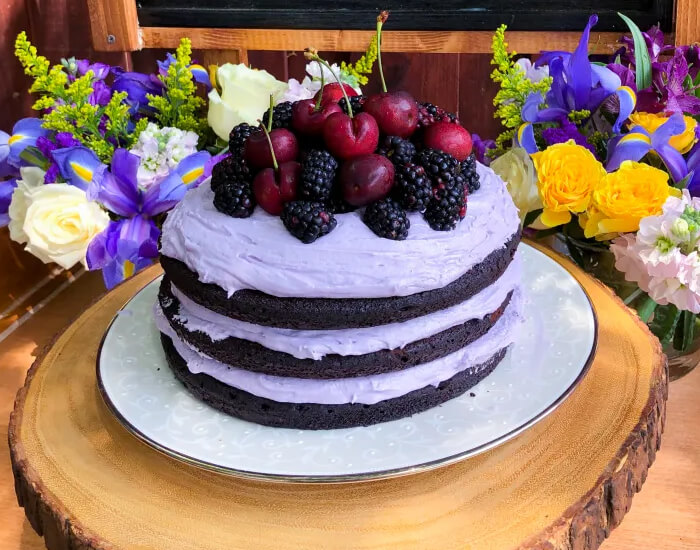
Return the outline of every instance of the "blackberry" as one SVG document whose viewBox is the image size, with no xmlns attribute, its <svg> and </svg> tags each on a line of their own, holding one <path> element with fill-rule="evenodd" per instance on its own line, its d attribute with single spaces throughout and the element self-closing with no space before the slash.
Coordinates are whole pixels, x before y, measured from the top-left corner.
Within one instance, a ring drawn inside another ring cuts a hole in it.
<svg viewBox="0 0 700 550">
<path fill-rule="evenodd" d="M 363 95 L 349 97 L 351 108 L 354 116 L 363 110 L 363 106 L 366 99 L 367 98 Z M 344 113 L 347 113 L 346 101 L 344 97 L 338 101 L 338 103 Z"/>
<path fill-rule="evenodd" d="M 441 121 L 455 123 L 459 123 L 458 117 L 455 114 L 448 112 L 441 108 L 431 103 L 424 103 L 418 102 L 418 127 L 426 127 Z"/>
<path fill-rule="evenodd" d="M 246 123 L 241 123 L 233 128 L 229 135 L 229 149 L 233 155 L 240 154 L 242 151 L 248 137 L 253 133 L 259 129 Z"/>
<path fill-rule="evenodd" d="M 310 201 L 292 201 L 285 204 L 281 216 L 282 222 L 291 234 L 300 240 L 304 243 L 310 243 L 332 231 L 336 227 L 337 222 L 332 213 L 321 203 Z"/>
<path fill-rule="evenodd" d="M 462 177 L 458 176 L 446 184 L 441 184 L 433 189 L 433 196 L 429 202 L 424 214 L 424 218 L 432 229 L 439 231 L 446 231 L 454 229 L 459 221 L 466 215 L 467 197 L 467 191 Z"/>
<path fill-rule="evenodd" d="M 434 188 L 442 184 L 447 184 L 453 181 L 458 172 L 459 163 L 455 158 L 447 153 L 434 149 L 429 148 L 422 150 L 418 157 L 418 163 L 424 168 L 427 175 L 431 180 Z"/>
<path fill-rule="evenodd" d="M 301 179 L 299 185 L 299 196 L 302 198 L 322 202 L 326 202 L 330 197 L 333 185 L 335 181 L 338 164 L 335 158 L 327 151 L 323 150 L 313 149 L 307 153 L 302 165 Z"/>
<path fill-rule="evenodd" d="M 394 165 L 398 166 L 412 162 L 414 157 L 416 154 L 416 147 L 411 141 L 395 136 L 386 136 L 379 145 L 377 153 L 385 156 L 391 160 Z"/>
<path fill-rule="evenodd" d="M 334 214 L 342 214 L 352 212 L 356 210 L 355 206 L 351 205 L 345 201 L 340 193 L 336 191 L 333 191 L 329 199 L 325 203 L 330 211 Z"/>
<path fill-rule="evenodd" d="M 422 166 L 410 163 L 396 167 L 395 174 L 393 192 L 396 199 L 404 208 L 410 211 L 421 211 L 425 210 L 432 195 L 432 185 Z"/>
<path fill-rule="evenodd" d="M 272 129 L 283 128 L 290 128 L 292 119 L 292 102 L 287 101 L 280 103 L 273 108 L 272 121 Z M 270 110 L 268 109 L 260 120 L 267 128 Z"/>
<path fill-rule="evenodd" d="M 212 171 L 211 188 L 215 191 L 223 183 L 227 182 L 238 181 L 250 185 L 252 181 L 252 175 L 246 162 L 242 157 L 238 156 L 230 155 L 215 165 Z"/>
<path fill-rule="evenodd" d="M 220 212 L 236 218 L 244 218 L 248 217 L 252 214 L 255 207 L 255 200 L 250 184 L 240 180 L 225 180 L 216 188 L 214 198 L 214 205 Z"/>
<path fill-rule="evenodd" d="M 460 163 L 460 172 L 465 181 L 469 193 L 472 193 L 480 188 L 480 180 L 476 168 L 476 159 L 473 153 L 466 159 Z"/>
<path fill-rule="evenodd" d="M 394 240 L 403 240 L 407 238 L 410 222 L 407 217 L 406 211 L 394 200 L 390 198 L 385 198 L 369 205 L 365 210 L 363 217 L 364 223 L 377 235 L 383 238 Z"/>
</svg>

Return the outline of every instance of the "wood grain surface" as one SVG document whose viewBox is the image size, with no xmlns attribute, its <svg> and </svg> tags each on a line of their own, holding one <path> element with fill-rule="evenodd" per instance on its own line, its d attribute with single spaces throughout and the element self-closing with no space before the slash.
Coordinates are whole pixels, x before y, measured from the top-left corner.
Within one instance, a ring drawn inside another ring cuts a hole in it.
<svg viewBox="0 0 700 550">
<path fill-rule="evenodd" d="M 132 438 L 105 409 L 95 388 L 94 365 L 99 340 L 115 311 L 155 273 L 151 271 L 136 277 L 80 316 L 30 372 L 31 382 L 18 397 L 18 407 L 10 431 L 19 495 L 34 526 L 44 534 L 49 548 L 291 548 L 596 548 L 629 508 L 632 495 L 640 488 L 656 450 L 664 412 L 665 368 L 658 348 L 645 329 L 599 283 L 583 278 L 601 319 L 600 348 L 588 377 L 559 410 L 513 441 L 473 459 L 431 472 L 385 481 L 334 486 L 294 486 L 245 481 L 197 470 L 161 455 Z"/>
</svg>

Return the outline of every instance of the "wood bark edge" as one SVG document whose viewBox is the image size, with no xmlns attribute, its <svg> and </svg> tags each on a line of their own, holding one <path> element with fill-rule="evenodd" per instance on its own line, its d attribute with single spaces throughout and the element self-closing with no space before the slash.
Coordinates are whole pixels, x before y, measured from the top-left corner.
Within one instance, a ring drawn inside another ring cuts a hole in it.
<svg viewBox="0 0 700 550">
<path fill-rule="evenodd" d="M 614 528 L 618 526 L 631 506 L 633 496 L 640 490 L 658 450 L 664 427 L 668 392 L 668 373 L 667 362 L 660 345 L 634 312 L 630 311 L 637 324 L 655 341 L 654 362 L 650 392 L 639 421 L 591 489 L 542 532 L 520 545 L 517 550 L 593 550 L 598 548 Z M 72 517 L 46 488 L 28 462 L 19 434 L 25 400 L 30 384 L 49 350 L 68 328 L 70 324 L 40 352 L 29 370 L 24 385 L 18 392 L 10 419 L 8 434 L 12 467 L 18 504 L 25 509 L 25 513 L 34 530 L 43 537 L 48 550 L 108 550 L 114 546 L 81 525 L 79 519 Z M 608 288 L 596 281 L 602 287 L 623 307 L 622 301 Z M 149 270 L 142 275 L 157 272 Z"/>
</svg>

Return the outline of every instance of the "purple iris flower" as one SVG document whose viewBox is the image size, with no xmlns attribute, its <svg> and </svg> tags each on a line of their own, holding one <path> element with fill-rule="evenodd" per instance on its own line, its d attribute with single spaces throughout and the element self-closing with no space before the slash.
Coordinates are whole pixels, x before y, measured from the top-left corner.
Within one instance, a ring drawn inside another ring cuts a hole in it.
<svg viewBox="0 0 700 550">
<path fill-rule="evenodd" d="M 549 65 L 549 73 L 552 78 L 552 85 L 545 99 L 548 107 L 537 112 L 536 119 L 529 122 L 542 122 L 560 120 L 573 111 L 587 110 L 594 112 L 607 97 L 615 93 L 621 85 L 621 78 L 607 67 L 591 64 L 588 58 L 588 46 L 591 29 L 598 21 L 597 15 L 592 15 L 582 34 L 579 44 L 573 53 L 563 52 L 543 52 L 535 66 Z"/>
<path fill-rule="evenodd" d="M 690 152 L 687 159 L 687 168 L 690 176 L 687 187 L 690 194 L 694 197 L 700 196 L 700 141 L 693 148 Z"/>
<path fill-rule="evenodd" d="M 495 141 L 490 139 L 483 140 L 478 134 L 475 133 L 471 134 L 473 146 L 473 152 L 475 155 L 477 161 L 485 165 L 490 165 L 491 159 L 488 152 L 496 148 Z"/>
<path fill-rule="evenodd" d="M 5 226 L 10 222 L 8 212 L 13 192 L 17 185 L 17 178 L 13 178 L 5 181 L 0 181 L 0 228 Z"/>
<path fill-rule="evenodd" d="M 46 171 L 45 180 L 46 183 L 55 183 L 60 173 L 59 166 L 53 159 L 52 153 L 55 149 L 79 146 L 80 142 L 71 134 L 67 132 L 59 132 L 53 136 L 53 139 L 42 136 L 37 139 L 36 146 L 49 162 L 49 165 Z"/>
<path fill-rule="evenodd" d="M 51 151 L 51 157 L 57 166 L 61 175 L 68 183 L 87 191 L 90 185 L 94 181 L 101 181 L 105 175 L 107 170 L 107 166 L 101 162 L 94 152 L 90 149 L 81 145 L 65 147 Z"/>
<path fill-rule="evenodd" d="M 658 154 L 668 169 L 674 182 L 678 183 L 688 175 L 688 166 L 682 154 L 670 145 L 669 140 L 674 136 L 684 132 L 686 126 L 684 118 L 679 112 L 670 117 L 667 121 L 651 134 L 643 128 L 638 126 L 633 128 L 629 133 L 615 138 L 610 142 L 606 167 L 608 173 L 617 170 L 624 161 L 629 160 L 638 162 L 647 154 L 652 151 Z"/>
<path fill-rule="evenodd" d="M 156 75 L 150 75 L 134 72 L 120 72 L 116 77 L 112 85 L 112 92 L 127 92 L 127 97 L 126 101 L 130 106 L 130 110 L 131 114 L 147 114 L 153 111 L 148 104 L 147 94 L 162 95 L 163 91 L 163 84 Z"/>
<path fill-rule="evenodd" d="M 5 132 L 0 131 L 0 177 L 14 174 L 19 167 L 27 164 L 19 157 L 24 149 L 31 146 L 36 146 L 37 139 L 42 136 L 46 136 L 50 133 L 42 127 L 41 120 L 36 118 L 23 118 L 14 125 L 11 136 Z"/>
</svg>

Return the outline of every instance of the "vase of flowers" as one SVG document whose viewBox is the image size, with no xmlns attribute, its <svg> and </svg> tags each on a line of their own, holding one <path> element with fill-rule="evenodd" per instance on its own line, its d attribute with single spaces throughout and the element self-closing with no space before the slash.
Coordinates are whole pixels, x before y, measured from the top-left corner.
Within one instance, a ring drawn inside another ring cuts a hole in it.
<svg viewBox="0 0 700 550">
<path fill-rule="evenodd" d="M 665 44 L 662 32 L 656 27 L 643 34 L 633 22 L 621 14 L 631 30 L 631 37 L 622 37 L 619 50 L 605 64 L 588 57 L 588 39 L 597 17 L 592 15 L 574 52 L 543 52 L 534 64 L 517 62 L 507 47 L 503 26 L 494 37 L 494 79 L 502 87 L 495 99 L 496 113 L 507 130 L 494 142 L 486 143 L 485 156 L 492 158 L 491 167 L 506 180 L 527 233 L 534 239 L 553 239 L 578 265 L 615 290 L 659 338 L 669 356 L 672 378 L 695 367 L 700 359 L 698 320 L 700 301 L 700 130 L 696 119 L 700 114 L 700 49 L 696 46 L 676 47 Z"/>
</svg>

